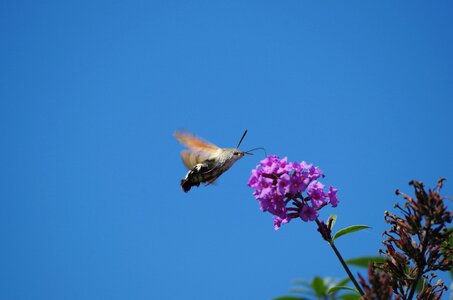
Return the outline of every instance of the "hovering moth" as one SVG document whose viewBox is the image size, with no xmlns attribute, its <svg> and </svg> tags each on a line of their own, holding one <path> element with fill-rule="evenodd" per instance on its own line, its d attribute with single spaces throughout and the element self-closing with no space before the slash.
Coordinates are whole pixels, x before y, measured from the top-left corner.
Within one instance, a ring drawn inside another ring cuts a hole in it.
<svg viewBox="0 0 453 300">
<path fill-rule="evenodd" d="M 221 148 L 211 143 L 205 141 L 189 133 L 177 132 L 175 134 L 176 139 L 188 149 L 182 151 L 181 154 L 182 160 L 184 164 L 189 170 L 186 175 L 181 181 L 181 187 L 184 192 L 188 192 L 192 186 L 199 186 L 202 182 L 207 185 L 212 183 L 221 175 L 231 167 L 236 161 L 240 159 L 246 154 L 253 154 L 248 151 L 243 152 L 238 149 L 248 130 L 245 130 L 236 148 Z"/>
</svg>

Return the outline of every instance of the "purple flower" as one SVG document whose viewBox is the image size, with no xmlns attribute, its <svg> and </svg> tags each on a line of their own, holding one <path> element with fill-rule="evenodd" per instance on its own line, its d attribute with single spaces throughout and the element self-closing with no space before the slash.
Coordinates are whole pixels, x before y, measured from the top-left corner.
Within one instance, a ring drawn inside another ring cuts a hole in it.
<svg viewBox="0 0 453 300">
<path fill-rule="evenodd" d="M 317 167 L 314 167 L 312 166 L 308 169 L 309 173 L 309 178 L 313 180 L 316 180 L 321 177 L 324 177 L 324 175 L 322 171 Z"/>
<path fill-rule="evenodd" d="M 274 229 L 277 230 L 280 228 L 281 224 L 285 224 L 289 222 L 291 220 L 288 218 L 281 219 L 280 217 L 274 217 Z"/>
<path fill-rule="evenodd" d="M 310 197 L 312 204 L 315 209 L 318 209 L 322 207 L 326 204 L 324 192 L 324 185 L 318 181 L 315 180 L 310 183 L 307 190 L 307 193 Z"/>
<path fill-rule="evenodd" d="M 318 216 L 318 214 L 316 210 L 308 205 L 307 203 L 306 205 L 304 205 L 300 213 L 300 217 L 303 221 L 307 222 L 310 221 L 314 221 Z"/>
<path fill-rule="evenodd" d="M 262 172 L 258 167 L 254 169 L 253 170 L 248 182 L 248 186 L 252 188 L 256 188 L 258 186 L 258 182 L 259 178 L 261 175 Z"/>
<path fill-rule="evenodd" d="M 337 189 L 331 186 L 329 186 L 329 190 L 328 191 L 327 196 L 329 199 L 329 201 L 328 202 L 333 206 L 331 207 L 336 207 L 338 205 L 339 201 L 337 195 Z"/>
<path fill-rule="evenodd" d="M 286 174 L 282 174 L 278 180 L 277 187 L 278 185 L 277 190 L 278 194 L 282 195 L 283 196 L 290 192 L 291 183 L 291 179 L 290 175 Z"/>
<path fill-rule="evenodd" d="M 300 164 L 303 169 L 308 170 L 314 167 L 313 166 L 312 164 L 309 164 L 304 161 L 303 160 Z"/>
<path fill-rule="evenodd" d="M 301 164 L 297 162 L 293 162 L 291 163 L 292 165 L 292 170 L 297 173 L 300 172 L 304 171 L 303 170 L 303 168 Z"/>
<path fill-rule="evenodd" d="M 278 174 L 289 173 L 292 169 L 292 163 L 288 163 L 287 161 L 287 157 L 285 157 L 279 161 L 279 167 L 277 171 Z"/>
<path fill-rule="evenodd" d="M 260 191 L 260 198 L 262 198 L 273 195 L 275 190 L 275 186 L 273 185 L 273 181 L 271 178 L 267 178 L 267 177 L 262 176 L 260 177 L 259 177 L 257 185 L 257 191 Z"/>
<path fill-rule="evenodd" d="M 287 216 L 286 202 L 282 196 L 275 196 L 271 198 L 271 203 L 272 205 L 270 209 L 270 212 L 277 216 L 281 217 L 282 218 L 286 218 Z"/>
<path fill-rule="evenodd" d="M 260 210 L 264 212 L 268 211 L 271 204 L 271 198 L 261 198 L 254 193 L 255 198 L 257 198 L 259 202 L 260 206 Z M 256 194 L 259 194 L 257 191 Z"/>
<path fill-rule="evenodd" d="M 297 173 L 299 172 L 294 172 L 291 177 L 290 190 L 289 192 L 294 195 L 302 192 L 307 188 L 309 179 L 303 174 Z"/>
<path fill-rule="evenodd" d="M 279 160 L 278 156 L 272 155 L 264 159 L 260 162 L 261 167 L 264 173 L 271 174 L 277 171 L 279 167 Z"/>
<path fill-rule="evenodd" d="M 260 204 L 260 209 L 264 212 L 268 212 L 274 216 L 274 229 L 279 229 L 281 225 L 289 222 L 294 218 L 300 218 L 305 222 L 317 220 L 318 216 L 318 211 L 329 203 L 334 207 L 338 205 L 337 190 L 331 186 L 326 194 L 324 191 L 324 185 L 318 179 L 325 176 L 319 168 L 305 162 L 289 162 L 286 157 L 281 159 L 277 156 L 271 155 L 262 160 L 252 172 L 247 184 L 254 190 L 253 194 Z"/>
</svg>

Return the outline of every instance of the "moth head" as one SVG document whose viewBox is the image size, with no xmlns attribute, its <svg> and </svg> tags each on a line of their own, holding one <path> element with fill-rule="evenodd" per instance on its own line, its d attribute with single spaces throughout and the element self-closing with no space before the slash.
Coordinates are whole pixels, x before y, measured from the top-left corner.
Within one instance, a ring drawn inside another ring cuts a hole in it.
<svg viewBox="0 0 453 300">
<path fill-rule="evenodd" d="M 238 158 L 238 159 L 243 157 L 246 153 L 241 151 L 238 149 L 232 149 L 233 156 Z"/>
</svg>

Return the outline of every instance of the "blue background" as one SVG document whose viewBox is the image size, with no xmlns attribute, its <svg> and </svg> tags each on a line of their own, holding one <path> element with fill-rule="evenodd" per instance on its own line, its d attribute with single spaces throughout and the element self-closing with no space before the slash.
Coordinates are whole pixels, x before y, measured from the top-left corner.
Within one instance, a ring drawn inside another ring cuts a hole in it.
<svg viewBox="0 0 453 300">
<path fill-rule="evenodd" d="M 314 224 L 295 221 L 274 232 L 271 215 L 262 213 L 246 184 L 251 170 L 264 155 L 260 152 L 242 159 L 213 186 L 197 188 L 185 195 L 178 185 L 186 171 L 179 158 L 181 147 L 172 136 L 176 129 L 186 129 L 222 147 L 234 147 L 246 127 L 250 131 L 240 148 L 265 147 L 268 153 L 315 163 L 327 174 L 324 184 L 337 186 L 341 203 L 336 209 L 324 209 L 322 219 L 333 213 L 338 215 L 337 229 L 354 224 L 368 224 L 374 228 L 338 240 L 338 247 L 346 258 L 377 254 L 384 226 L 383 215 L 396 201 L 395 188 L 411 193 L 408 181 L 415 178 L 433 187 L 440 176 L 448 177 L 443 194 L 453 196 L 452 114 L 453 110 L 453 8 L 450 1 L 344 2 L 262 1 L 2 1 L 0 5 L 0 127 L 1 133 L 0 172 L 0 299 L 267 299 L 288 293 L 295 278 L 311 279 L 314 275 L 341 277 L 345 275 L 331 249 L 321 239 Z"/>
</svg>

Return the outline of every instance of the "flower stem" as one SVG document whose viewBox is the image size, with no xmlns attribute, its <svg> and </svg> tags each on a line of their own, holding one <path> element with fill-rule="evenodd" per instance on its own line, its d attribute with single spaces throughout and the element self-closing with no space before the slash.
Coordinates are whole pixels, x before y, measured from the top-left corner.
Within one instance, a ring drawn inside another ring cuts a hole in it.
<svg viewBox="0 0 453 300">
<path fill-rule="evenodd" d="M 363 297 L 364 297 L 364 293 L 360 286 L 353 275 L 352 274 L 349 268 L 343 259 L 340 253 L 334 244 L 334 242 L 332 241 L 328 241 L 329 245 L 331 246 L 346 272 L 356 288 L 361 295 Z"/>
<path fill-rule="evenodd" d="M 342 257 L 340 253 L 336 247 L 333 240 L 331 236 L 331 228 L 326 225 L 325 223 L 321 222 L 317 219 L 315 219 L 315 223 L 316 222 L 318 226 L 318 230 L 321 234 L 324 240 L 326 240 L 334 251 L 337 257 L 340 261 L 343 267 L 356 288 L 357 290 L 363 298 L 365 298 L 364 293 L 360 286 L 353 275 L 352 274 L 349 268 Z"/>
</svg>

